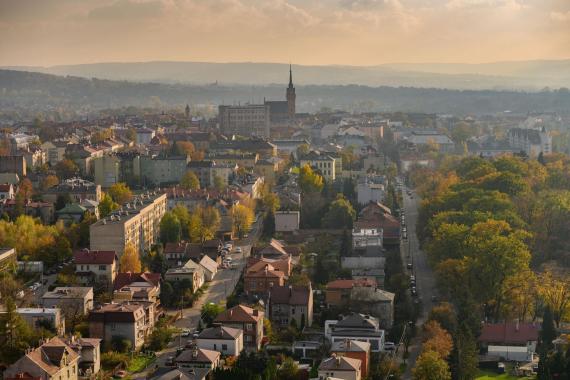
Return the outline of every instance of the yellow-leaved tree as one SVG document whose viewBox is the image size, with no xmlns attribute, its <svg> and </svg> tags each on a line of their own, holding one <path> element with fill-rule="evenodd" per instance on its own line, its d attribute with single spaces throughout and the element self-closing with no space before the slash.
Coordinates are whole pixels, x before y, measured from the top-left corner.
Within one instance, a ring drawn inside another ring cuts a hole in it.
<svg viewBox="0 0 570 380">
<path fill-rule="evenodd" d="M 127 272 L 140 273 L 142 270 L 142 266 L 140 258 L 138 253 L 133 245 L 129 243 L 126 245 L 125 250 L 120 260 L 120 271 L 123 273 Z"/>
<path fill-rule="evenodd" d="M 243 237 L 244 233 L 250 229 L 253 223 L 254 219 L 254 213 L 252 209 L 240 204 L 232 206 L 232 215 L 233 227 L 234 231 L 239 237 Z"/>
</svg>

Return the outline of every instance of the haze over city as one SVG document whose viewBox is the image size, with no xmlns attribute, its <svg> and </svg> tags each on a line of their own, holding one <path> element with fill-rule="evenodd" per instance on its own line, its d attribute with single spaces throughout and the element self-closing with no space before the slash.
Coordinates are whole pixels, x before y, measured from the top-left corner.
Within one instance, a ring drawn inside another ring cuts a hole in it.
<svg viewBox="0 0 570 380">
<path fill-rule="evenodd" d="M 0 66 L 44 66 L 104 62 L 162 61 L 243 62 L 273 62 L 315 65 L 348 65 L 365 66 L 398 62 L 439 62 L 472 63 L 570 58 L 570 2 L 565 0 L 244 0 L 45 0 L 2 0 L 0 4 Z"/>
</svg>

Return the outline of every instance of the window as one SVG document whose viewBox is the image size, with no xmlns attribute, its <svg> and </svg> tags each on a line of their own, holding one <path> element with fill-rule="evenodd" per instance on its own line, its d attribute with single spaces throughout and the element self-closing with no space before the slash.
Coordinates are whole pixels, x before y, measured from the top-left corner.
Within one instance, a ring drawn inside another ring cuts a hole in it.
<svg viewBox="0 0 570 380">
<path fill-rule="evenodd" d="M 222 344 L 222 351 L 227 351 L 228 347 L 227 348 L 227 344 Z"/>
<path fill-rule="evenodd" d="M 249 331 L 253 329 L 253 325 L 250 323 L 249 323 L 245 325 L 246 331 Z"/>
<path fill-rule="evenodd" d="M 99 270 L 103 271 L 106 270 L 106 265 L 99 265 Z"/>
<path fill-rule="evenodd" d="M 214 351 L 218 350 L 217 349 L 217 344 L 214 344 L 213 347 Z"/>
</svg>

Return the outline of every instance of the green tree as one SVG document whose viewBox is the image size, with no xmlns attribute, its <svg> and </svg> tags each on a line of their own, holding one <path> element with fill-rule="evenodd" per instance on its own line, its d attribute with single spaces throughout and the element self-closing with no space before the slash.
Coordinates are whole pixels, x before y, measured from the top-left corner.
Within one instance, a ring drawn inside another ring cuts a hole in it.
<svg viewBox="0 0 570 380">
<path fill-rule="evenodd" d="M 451 376 L 448 364 L 445 360 L 441 358 L 437 352 L 431 351 L 424 351 L 418 358 L 415 366 L 412 370 L 412 376 L 414 380 L 451 380 Z"/>
<path fill-rule="evenodd" d="M 182 238 L 187 238 L 190 236 L 188 235 L 189 229 L 188 229 L 190 222 L 190 213 L 189 213 L 187 208 L 181 204 L 177 204 L 171 211 L 178 219 L 180 221 L 181 229 L 181 234 Z"/>
<path fill-rule="evenodd" d="M 300 168 L 299 179 L 299 184 L 303 193 L 318 193 L 322 191 L 324 184 L 323 177 L 313 171 L 313 169 L 307 164 L 306 164 Z"/>
<path fill-rule="evenodd" d="M 104 194 L 98 206 L 99 212 L 101 218 L 104 218 L 109 215 L 113 211 L 119 208 L 119 205 L 113 201 L 113 199 L 108 194 Z"/>
<path fill-rule="evenodd" d="M 4 342 L 0 348 L 0 359 L 6 363 L 12 363 L 22 356 L 26 348 L 30 346 L 30 341 L 32 338 L 32 331 L 28 325 L 16 311 L 16 305 L 12 299 L 8 297 L 4 300 L 6 311 L 0 315 L 0 336 L 4 337 Z"/>
<path fill-rule="evenodd" d="M 162 243 L 167 243 L 171 242 L 175 243 L 180 241 L 181 233 L 181 224 L 179 219 L 174 213 L 170 212 L 166 212 L 161 220 L 160 225 L 160 234 Z"/>
<path fill-rule="evenodd" d="M 268 212 L 264 218 L 262 235 L 265 239 L 269 239 L 273 237 L 275 233 L 275 216 L 272 212 Z"/>
<path fill-rule="evenodd" d="M 79 172 L 79 168 L 75 162 L 69 159 L 64 159 L 55 165 L 55 170 L 58 178 L 65 179 L 69 179 L 77 176 Z"/>
<path fill-rule="evenodd" d="M 325 215 L 323 219 L 323 226 L 326 228 L 336 228 L 334 229 L 345 228 L 352 229 L 353 223 L 356 218 L 356 212 L 349 201 L 341 194 L 338 194 L 336 200 L 332 202 L 328 211 Z"/>
<path fill-rule="evenodd" d="M 114 183 L 109 189 L 108 193 L 111 197 L 117 204 L 121 205 L 130 201 L 133 196 L 132 192 L 128 186 L 124 183 Z"/>
<path fill-rule="evenodd" d="M 454 349 L 452 353 L 451 361 L 453 369 L 454 378 L 461 380 L 474 380 L 478 372 L 478 353 L 476 341 L 468 327 L 466 325 L 462 325 L 458 330 L 454 340 Z"/>
<path fill-rule="evenodd" d="M 202 319 L 207 326 L 211 326 L 213 322 L 218 315 L 224 311 L 224 307 L 220 304 L 211 303 L 207 303 L 201 308 Z"/>
<path fill-rule="evenodd" d="M 558 335 L 555 328 L 552 313 L 549 306 L 547 306 L 544 311 L 542 323 L 540 333 L 540 343 L 544 349 L 548 350 L 552 349 L 553 345 L 553 341 Z"/>
<path fill-rule="evenodd" d="M 66 205 L 72 203 L 71 197 L 70 197 L 69 193 L 65 193 L 63 194 L 59 194 L 56 199 L 56 203 L 55 203 L 54 207 L 56 211 L 63 209 Z"/>
<path fill-rule="evenodd" d="M 280 368 L 279 369 L 279 379 L 286 380 L 296 380 L 298 375 L 299 370 L 298 366 L 295 361 L 291 358 L 287 357 L 283 362 Z"/>
<path fill-rule="evenodd" d="M 222 177 L 218 175 L 214 175 L 213 183 L 213 187 L 220 192 L 224 190 L 227 186 L 224 181 Z"/>
<path fill-rule="evenodd" d="M 194 172 L 192 171 L 187 171 L 184 175 L 180 181 L 180 185 L 183 189 L 190 190 L 196 190 L 200 188 L 200 183 L 198 178 Z"/>
</svg>

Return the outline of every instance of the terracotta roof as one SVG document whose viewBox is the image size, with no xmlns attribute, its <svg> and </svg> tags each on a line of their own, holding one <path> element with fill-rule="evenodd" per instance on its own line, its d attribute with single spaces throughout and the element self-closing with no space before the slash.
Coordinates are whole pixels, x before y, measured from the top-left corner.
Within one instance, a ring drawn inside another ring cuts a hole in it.
<svg viewBox="0 0 570 380">
<path fill-rule="evenodd" d="M 500 323 L 496 324 L 485 324 L 482 329 L 481 333 L 478 340 L 481 342 L 490 343 L 513 344 L 517 345 L 522 344 L 527 344 L 528 341 L 537 341 L 539 333 L 539 325 L 531 323 Z"/>
<path fill-rule="evenodd" d="M 183 242 L 175 243 L 170 242 L 166 244 L 163 252 L 166 253 L 185 253 L 187 248 L 188 244 L 187 242 Z"/>
<path fill-rule="evenodd" d="M 264 312 L 260 311 L 242 305 L 238 305 L 221 313 L 216 317 L 215 322 L 247 322 L 256 323 L 263 318 Z"/>
<path fill-rule="evenodd" d="M 12 189 L 13 189 L 12 185 L 10 184 L 0 184 L 0 192 L 7 192 L 11 190 Z"/>
<path fill-rule="evenodd" d="M 247 270 L 252 270 L 256 271 L 264 267 L 264 264 L 269 264 L 273 266 L 277 270 L 284 272 L 288 276 L 290 275 L 292 266 L 291 261 L 291 257 L 288 256 L 286 257 L 276 259 L 262 258 L 252 257 L 248 257 Z"/>
<path fill-rule="evenodd" d="M 340 356 L 333 355 L 333 356 L 327 359 L 323 360 L 319 366 L 319 371 L 324 370 L 347 371 L 358 371 L 361 367 L 361 360 Z"/>
<path fill-rule="evenodd" d="M 259 278 L 260 277 L 264 278 L 268 277 L 279 278 L 284 278 L 285 274 L 281 271 L 278 270 L 270 264 L 265 263 L 261 262 L 256 264 L 247 270 L 245 276 L 250 278 L 253 277 Z"/>
<path fill-rule="evenodd" d="M 118 273 L 115 279 L 114 285 L 114 289 L 118 290 L 134 282 L 146 282 L 154 286 L 159 286 L 161 278 L 161 273 L 149 273 L 151 272 L 137 273 L 127 272 L 125 273 Z"/>
<path fill-rule="evenodd" d="M 111 264 L 117 260 L 117 255 L 115 251 L 91 251 L 87 249 L 82 250 L 74 252 L 74 264 Z"/>
<path fill-rule="evenodd" d="M 105 305 L 99 309 L 92 310 L 89 316 L 89 321 L 95 321 L 108 323 L 119 322 L 133 322 L 133 323 L 145 314 L 143 306 L 137 303 L 123 303 L 121 304 L 109 304 Z"/>
<path fill-rule="evenodd" d="M 330 282 L 326 285 L 326 289 L 351 289 L 354 287 L 375 287 L 378 283 L 373 279 L 363 278 L 361 279 L 357 279 L 335 280 Z"/>
<path fill-rule="evenodd" d="M 55 374 L 61 369 L 60 364 L 61 360 L 64 355 L 68 357 L 68 363 L 78 359 L 79 355 L 69 346 L 64 341 L 57 337 L 54 337 L 49 340 L 37 348 L 25 355 L 36 364 L 44 371 L 51 375 Z M 14 365 L 15 366 L 19 365 L 17 361 Z"/>
<path fill-rule="evenodd" d="M 310 298 L 312 290 L 311 286 L 292 286 L 286 285 L 284 286 L 276 286 L 272 287 L 269 291 L 270 295 L 270 303 L 273 304 L 304 305 L 308 305 Z"/>
</svg>

